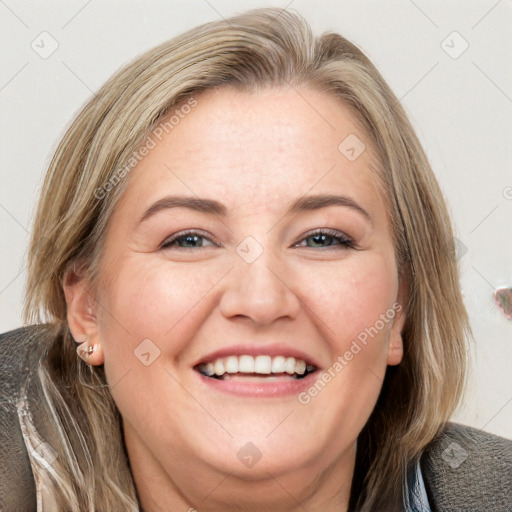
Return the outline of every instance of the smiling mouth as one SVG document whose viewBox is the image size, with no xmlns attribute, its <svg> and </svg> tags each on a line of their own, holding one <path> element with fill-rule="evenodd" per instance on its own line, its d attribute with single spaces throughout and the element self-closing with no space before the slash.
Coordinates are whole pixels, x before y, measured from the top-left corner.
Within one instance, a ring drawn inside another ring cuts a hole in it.
<svg viewBox="0 0 512 512">
<path fill-rule="evenodd" d="M 254 356 L 246 355 L 221 357 L 209 362 L 201 363 L 194 368 L 203 375 L 207 377 L 219 380 L 224 380 L 239 379 L 260 381 L 263 380 L 302 379 L 317 370 L 315 366 L 309 364 L 304 360 L 292 357 L 263 355 Z"/>
</svg>

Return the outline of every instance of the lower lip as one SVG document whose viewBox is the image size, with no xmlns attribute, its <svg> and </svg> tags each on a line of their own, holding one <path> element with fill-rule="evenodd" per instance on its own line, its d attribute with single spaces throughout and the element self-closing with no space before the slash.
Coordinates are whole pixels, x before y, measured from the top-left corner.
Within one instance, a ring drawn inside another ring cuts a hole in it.
<svg viewBox="0 0 512 512">
<path fill-rule="evenodd" d="M 263 376 L 260 382 L 254 381 L 232 380 L 222 380 L 208 377 L 197 372 L 201 380 L 204 384 L 217 391 L 237 396 L 250 397 L 281 397 L 289 395 L 296 395 L 308 388 L 317 378 L 317 370 L 301 379 L 284 379 L 281 381 L 276 380 L 270 381 L 265 381 Z"/>
</svg>

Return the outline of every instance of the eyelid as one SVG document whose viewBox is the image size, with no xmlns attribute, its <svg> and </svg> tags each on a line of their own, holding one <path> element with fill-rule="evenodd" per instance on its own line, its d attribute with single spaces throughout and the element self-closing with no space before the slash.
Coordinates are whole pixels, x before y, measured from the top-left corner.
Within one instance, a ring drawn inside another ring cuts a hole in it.
<svg viewBox="0 0 512 512">
<path fill-rule="evenodd" d="M 198 235 L 203 238 L 209 240 L 214 246 L 221 247 L 220 243 L 216 242 L 210 234 L 200 229 L 195 229 L 191 228 L 180 231 L 166 238 L 160 245 L 160 249 L 166 249 L 172 243 L 179 239 L 188 235 Z M 199 247 L 195 248 L 190 248 L 186 250 L 193 250 L 197 251 L 205 248 L 203 247 Z"/>
<path fill-rule="evenodd" d="M 341 231 L 329 228 L 315 228 L 302 235 L 291 247 L 297 247 L 299 243 L 316 234 L 325 234 L 333 238 L 337 239 L 339 243 L 332 246 L 327 246 L 322 249 L 327 249 L 338 246 L 344 247 L 355 248 L 357 247 L 353 239 Z M 215 247 L 222 247 L 222 244 L 216 242 L 210 234 L 200 229 L 189 228 L 178 232 L 166 238 L 160 245 L 160 249 L 166 249 L 175 241 L 188 235 L 198 235 L 203 238 L 210 241 Z M 194 248 L 187 248 L 188 251 L 200 251 L 205 249 L 205 247 L 198 247 Z"/>
<path fill-rule="evenodd" d="M 327 228 L 316 228 L 305 233 L 297 242 L 293 244 L 293 247 L 297 247 L 299 243 L 303 241 L 308 238 L 317 234 L 325 234 L 331 237 L 339 240 L 339 244 L 335 244 L 334 247 L 337 245 L 344 247 L 356 248 L 357 247 L 355 243 L 352 238 L 347 235 L 343 232 L 335 229 Z M 334 246 L 326 246 L 325 249 L 328 249 Z"/>
</svg>

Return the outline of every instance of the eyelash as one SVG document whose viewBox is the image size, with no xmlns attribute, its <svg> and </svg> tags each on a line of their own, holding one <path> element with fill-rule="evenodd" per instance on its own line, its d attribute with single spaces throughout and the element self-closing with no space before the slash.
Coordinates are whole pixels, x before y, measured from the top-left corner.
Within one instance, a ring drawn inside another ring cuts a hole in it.
<svg viewBox="0 0 512 512">
<path fill-rule="evenodd" d="M 334 245 L 344 249 L 349 248 L 355 248 L 354 241 L 340 231 L 334 230 L 326 228 L 320 228 L 307 233 L 300 241 L 306 240 L 308 238 L 313 237 L 317 235 L 326 235 L 331 238 L 337 241 L 338 243 Z M 326 249 L 330 249 L 331 245 L 324 247 Z M 296 246 L 297 244 L 293 245 Z"/>
<path fill-rule="evenodd" d="M 338 231 L 326 228 L 319 228 L 308 233 L 297 243 L 293 247 L 297 247 L 299 243 L 309 238 L 319 235 L 325 235 L 339 242 L 333 245 L 335 246 L 339 246 L 343 249 L 350 248 L 355 248 L 355 244 L 349 237 Z M 197 235 L 202 238 L 212 241 L 206 236 L 199 231 L 189 230 L 187 231 L 177 233 L 162 243 L 161 249 L 171 249 L 174 243 L 189 236 Z M 181 249 L 200 251 L 206 249 L 203 247 L 187 248 L 183 247 Z M 329 249 L 333 246 L 329 245 L 324 247 L 320 247 L 320 249 Z M 215 246 L 219 247 L 220 245 L 214 242 L 212 242 Z"/>
</svg>

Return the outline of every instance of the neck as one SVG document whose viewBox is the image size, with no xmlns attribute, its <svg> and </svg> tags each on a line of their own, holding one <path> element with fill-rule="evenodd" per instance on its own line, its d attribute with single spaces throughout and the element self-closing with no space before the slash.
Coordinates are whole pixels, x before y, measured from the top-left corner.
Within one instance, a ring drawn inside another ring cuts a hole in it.
<svg viewBox="0 0 512 512">
<path fill-rule="evenodd" d="M 157 460 L 133 430 L 124 425 L 124 437 L 131 468 L 141 507 L 144 512 L 156 512 L 172 510 L 187 512 L 212 512 L 221 510 L 225 512 L 271 512 L 277 510 L 281 512 L 347 512 L 355 463 L 356 445 L 352 446 L 329 466 L 320 468 L 317 463 L 287 471 L 261 472 L 259 478 L 249 479 L 230 473 L 223 473 L 198 460 L 197 464 L 190 464 L 186 458 L 182 460 L 173 458 L 167 469 Z"/>
</svg>

